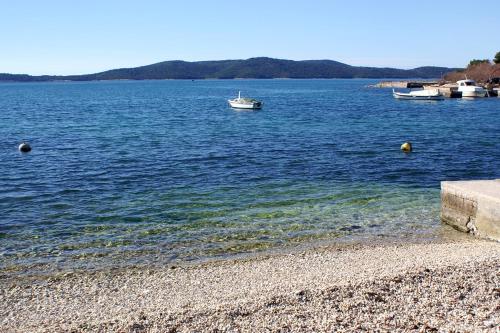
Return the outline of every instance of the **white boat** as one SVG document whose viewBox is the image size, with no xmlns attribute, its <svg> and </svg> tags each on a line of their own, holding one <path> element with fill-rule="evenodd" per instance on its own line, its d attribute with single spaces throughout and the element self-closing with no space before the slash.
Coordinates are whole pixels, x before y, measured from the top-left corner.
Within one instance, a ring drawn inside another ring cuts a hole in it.
<svg viewBox="0 0 500 333">
<path fill-rule="evenodd" d="M 437 89 L 421 90 L 417 90 L 411 91 L 407 93 L 397 92 L 393 89 L 393 94 L 394 98 L 398 99 L 419 100 L 440 100 L 444 99 L 444 97 Z"/>
<path fill-rule="evenodd" d="M 499 97 L 500 99 L 500 88 L 494 88 L 493 91 L 495 91 L 497 95 L 497 97 Z"/>
<path fill-rule="evenodd" d="M 458 87 L 458 91 L 462 93 L 462 97 L 484 97 L 487 95 L 487 91 L 483 87 L 477 86 L 476 82 L 473 80 L 468 79 L 464 80 L 461 80 L 457 81 Z"/>
<path fill-rule="evenodd" d="M 241 92 L 238 93 L 238 98 L 228 100 L 228 102 L 232 108 L 247 109 L 259 109 L 261 108 L 263 103 L 257 100 L 249 98 L 242 98 L 241 96 Z"/>
</svg>

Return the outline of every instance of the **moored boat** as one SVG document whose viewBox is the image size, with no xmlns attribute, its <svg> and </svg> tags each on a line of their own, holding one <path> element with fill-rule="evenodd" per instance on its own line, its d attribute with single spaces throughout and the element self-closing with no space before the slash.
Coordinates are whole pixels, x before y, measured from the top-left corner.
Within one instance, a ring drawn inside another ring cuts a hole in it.
<svg viewBox="0 0 500 333">
<path fill-rule="evenodd" d="M 482 87 L 477 85 L 475 81 L 470 79 L 465 79 L 467 80 L 461 80 L 457 81 L 458 87 L 458 91 L 462 93 L 462 97 L 486 97 L 487 93 L 486 89 Z"/>
<path fill-rule="evenodd" d="M 417 90 L 411 91 L 407 93 L 400 92 L 396 92 L 393 88 L 393 94 L 394 98 L 398 99 L 419 100 L 440 100 L 444 99 L 444 96 L 437 89 L 423 90 Z"/>
<path fill-rule="evenodd" d="M 500 98 L 500 88 L 494 88 L 493 90 L 496 94 L 496 96 Z"/>
<path fill-rule="evenodd" d="M 245 109 L 261 109 L 263 104 L 262 102 L 255 99 L 249 98 L 242 98 L 241 96 L 241 92 L 239 92 L 237 98 L 228 100 L 228 102 L 232 108 Z"/>
</svg>

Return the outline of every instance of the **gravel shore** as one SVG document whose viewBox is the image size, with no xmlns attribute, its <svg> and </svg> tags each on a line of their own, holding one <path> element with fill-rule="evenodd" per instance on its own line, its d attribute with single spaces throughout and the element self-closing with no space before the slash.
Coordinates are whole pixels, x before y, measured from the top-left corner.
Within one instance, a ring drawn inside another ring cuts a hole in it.
<svg viewBox="0 0 500 333">
<path fill-rule="evenodd" d="M 0 280 L 0 332 L 7 332 L 188 332 L 197 331 L 260 332 L 401 331 L 435 331 L 500 332 L 500 242 L 470 240 L 446 243 L 383 245 L 358 245 L 322 248 L 244 260 L 230 260 L 183 267 L 171 267 L 70 274 L 40 278 L 4 278 Z"/>
</svg>

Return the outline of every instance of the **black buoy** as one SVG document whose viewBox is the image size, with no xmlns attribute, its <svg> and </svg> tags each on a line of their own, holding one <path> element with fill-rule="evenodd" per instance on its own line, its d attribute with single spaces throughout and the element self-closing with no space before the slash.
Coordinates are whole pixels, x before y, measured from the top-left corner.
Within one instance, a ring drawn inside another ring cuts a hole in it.
<svg viewBox="0 0 500 333">
<path fill-rule="evenodd" d="M 19 146 L 18 148 L 20 152 L 26 153 L 31 151 L 32 149 L 28 142 L 22 142 Z"/>
</svg>

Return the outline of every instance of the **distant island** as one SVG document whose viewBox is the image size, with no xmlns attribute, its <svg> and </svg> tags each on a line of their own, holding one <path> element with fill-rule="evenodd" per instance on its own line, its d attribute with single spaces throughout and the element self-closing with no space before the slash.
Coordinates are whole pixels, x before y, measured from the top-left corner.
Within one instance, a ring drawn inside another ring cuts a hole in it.
<svg viewBox="0 0 500 333">
<path fill-rule="evenodd" d="M 423 79 L 440 78 L 445 74 L 458 69 L 453 68 L 428 66 L 405 70 L 401 69 L 353 66 L 332 60 L 310 60 L 298 61 L 261 57 L 242 60 L 228 60 L 189 62 L 176 60 L 172 61 L 166 61 L 140 67 L 115 69 L 93 74 L 59 76 L 55 75 L 47 75 L 35 76 L 24 74 L 16 74 L 0 73 L 0 81 L 23 82 L 66 81 L 122 80 L 150 80 L 173 79 L 235 79 L 239 78 L 270 79 L 279 78 L 302 79 L 358 78 L 419 78 Z"/>
</svg>

